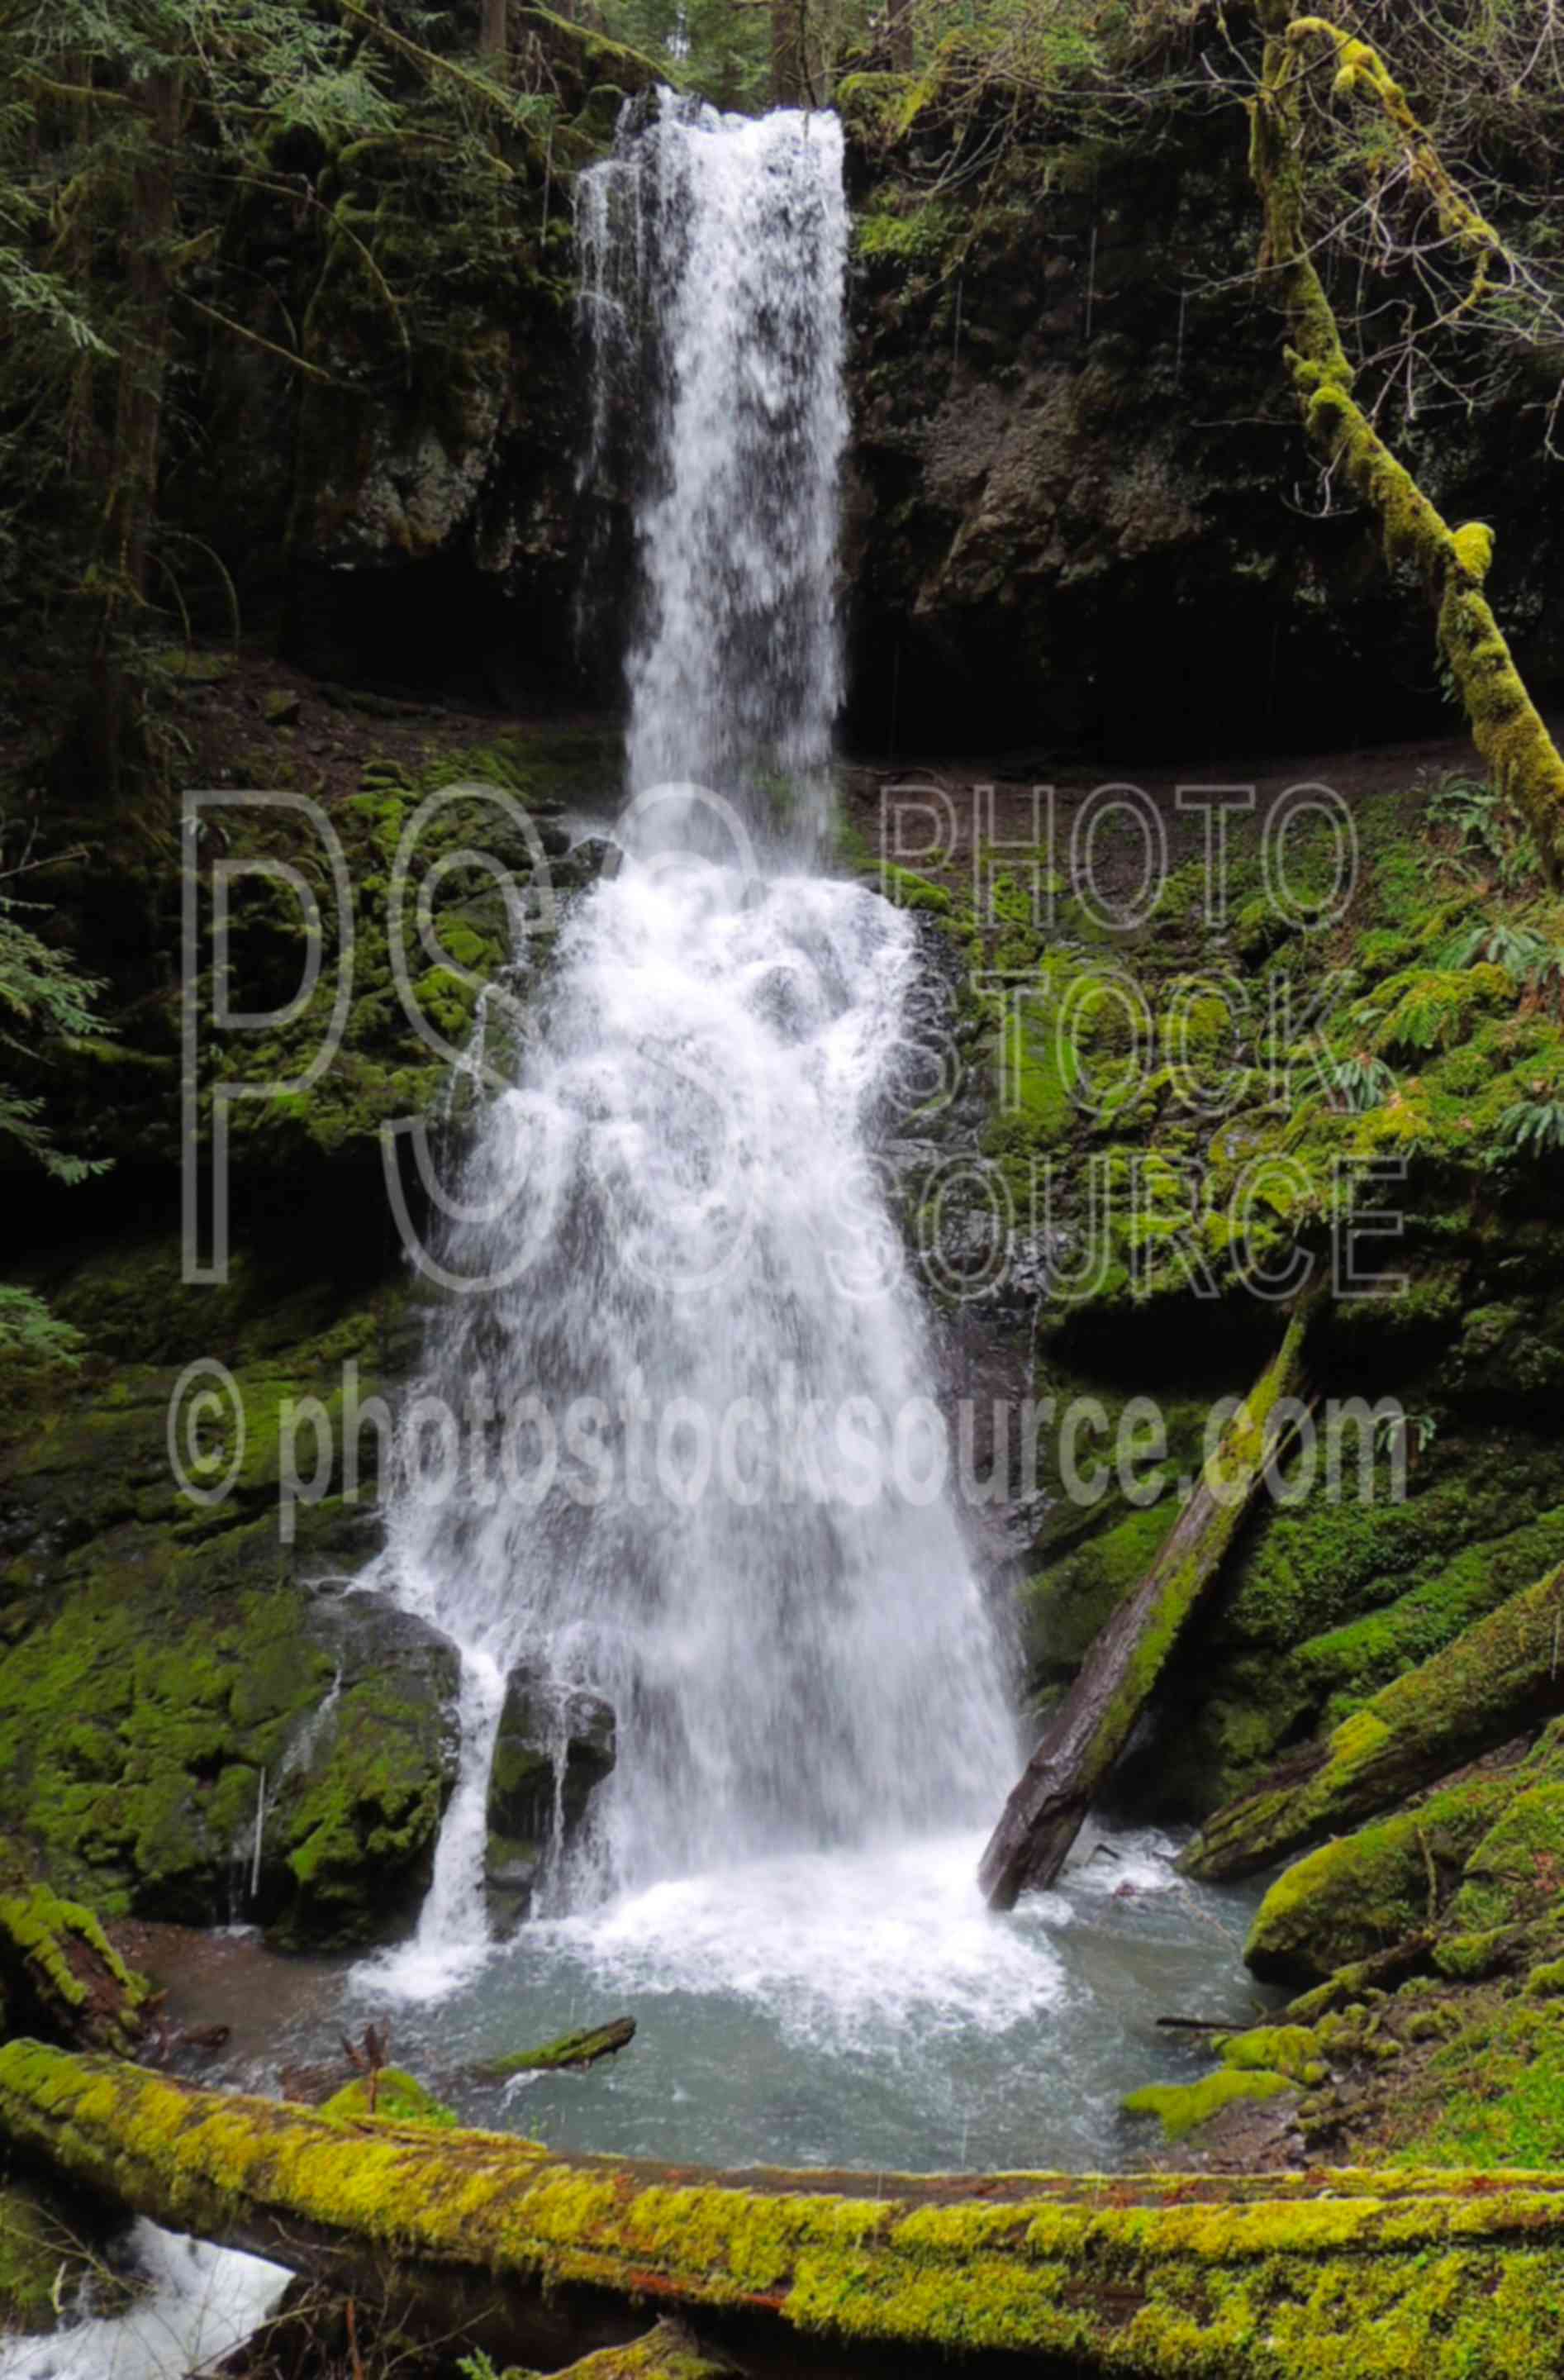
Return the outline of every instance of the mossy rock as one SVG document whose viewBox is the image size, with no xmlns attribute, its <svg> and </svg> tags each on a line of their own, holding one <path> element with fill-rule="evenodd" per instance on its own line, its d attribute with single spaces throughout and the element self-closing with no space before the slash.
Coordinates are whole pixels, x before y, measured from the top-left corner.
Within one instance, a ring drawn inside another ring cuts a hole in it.
<svg viewBox="0 0 1564 2380">
<path fill-rule="evenodd" d="M 581 1832 L 594 1793 L 615 1767 L 617 1725 L 614 1708 L 600 1696 L 547 1676 L 530 1664 L 515 1669 L 507 1684 L 487 1787 L 486 1887 L 491 1917 L 507 1931 L 529 1912 L 535 1888 L 560 1827 L 562 1851 Z"/>
<path fill-rule="evenodd" d="M 57 1887 L 95 1908 L 201 1923 L 249 1916 L 292 1945 L 357 1944 L 382 1938 L 410 1921 L 426 1883 L 456 1759 L 457 1655 L 438 1633 L 369 1597 L 311 1594 L 310 1577 L 353 1575 L 380 1548 L 374 1500 L 392 1377 L 411 1355 L 407 1302 L 399 1286 L 353 1288 L 237 1255 L 224 1287 L 186 1287 L 177 1242 L 92 1251 L 49 1294 L 98 1339 L 87 1362 L 0 1435 L 0 1501 L 9 1547 L 0 1613 L 9 1649 L 0 1666 L 0 1826 L 11 1826 Z M 243 1437 L 231 1412 L 185 1455 L 188 1476 L 231 1478 L 216 1505 L 192 1504 L 170 1465 L 168 1414 L 184 1363 L 220 1346 L 243 1408 Z M 297 1473 L 321 1500 L 290 1505 L 281 1489 Z M 329 1461 L 316 1468 L 317 1429 L 329 1435 Z M 357 1439 L 353 1497 L 345 1447 Z M 259 1875 L 254 1833 L 264 1797 Z"/>
<path fill-rule="evenodd" d="M 1392 1682 L 1337 1726 L 1328 1737 L 1290 1755 L 1260 1786 L 1217 1814 L 1182 1857 L 1187 1872 L 1212 1876 L 1251 1872 L 1347 1823 L 1405 1801 L 1459 1761 L 1531 1730 L 1558 1707 L 1558 1633 L 1564 1604 L 1564 1565 L 1558 1565 L 1467 1629 L 1454 1642 Z M 1539 1750 L 1539 1763 L 1553 1758 L 1551 1736 Z"/>
<path fill-rule="evenodd" d="M 1238 2034 L 1214 2037 L 1213 2044 L 1224 2065 L 1235 2070 L 1279 2073 L 1302 2085 L 1315 2086 L 1325 2079 L 1327 2070 L 1320 2058 L 1320 2044 L 1316 2033 L 1305 2025 L 1292 2023 L 1255 2027 Z"/>
</svg>

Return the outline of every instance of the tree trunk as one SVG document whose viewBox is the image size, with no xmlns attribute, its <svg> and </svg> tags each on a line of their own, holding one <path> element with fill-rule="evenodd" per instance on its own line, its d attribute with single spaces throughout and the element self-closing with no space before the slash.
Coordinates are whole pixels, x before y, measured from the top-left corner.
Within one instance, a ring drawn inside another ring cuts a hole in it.
<svg viewBox="0 0 1564 2380">
<path fill-rule="evenodd" d="M 1435 205 L 1448 239 L 1473 261 L 1473 285 L 1457 312 L 1473 310 L 1487 294 L 1492 265 L 1504 253 L 1497 235 L 1455 189 L 1401 92 L 1373 51 L 1318 17 L 1291 19 L 1288 0 L 1261 0 L 1267 39 L 1261 84 L 1253 105 L 1251 173 L 1265 210 L 1266 236 L 1262 261 L 1276 275 L 1288 322 L 1289 364 L 1309 438 L 1380 520 L 1387 562 L 1412 565 L 1437 612 L 1437 640 L 1496 788 L 1528 819 L 1549 882 L 1564 883 L 1564 760 L 1534 703 L 1482 589 L 1493 560 L 1493 532 L 1481 522 L 1452 529 L 1391 453 L 1352 395 L 1354 377 L 1306 235 L 1299 90 L 1307 42 L 1328 40 L 1339 55 L 1338 92 L 1364 96 L 1378 108 L 1400 151 L 1405 172 Z"/>
<path fill-rule="evenodd" d="M 808 103 L 806 69 L 805 11 L 806 0 L 771 0 L 771 98 L 774 106 L 791 108 L 806 106 Z"/>
<path fill-rule="evenodd" d="M 889 0 L 887 30 L 887 44 L 892 70 L 910 74 L 915 65 L 913 0 Z"/>
<path fill-rule="evenodd" d="M 1535 2370 L 1553 2369 L 1564 2303 L 1564 2174 L 1361 2173 L 1082 2177 L 1016 2174 L 952 2178 L 747 2172 L 741 2177 L 562 2155 L 513 2136 L 333 2119 L 289 2105 L 195 2088 L 134 2067 L 12 2041 L 0 2047 L 0 2129 L 13 2150 L 168 2228 L 263 2254 L 443 2339 L 475 2338 L 507 2362 L 550 2368 L 642 2337 L 657 2316 L 680 2322 L 751 2380 L 919 2380 L 959 2371 L 979 2380 L 1022 2372 L 1230 2380 L 1236 2355 L 1255 2380 L 1303 2380 L 1359 2367 L 1364 2337 L 1405 2338 L 1411 2372 L 1425 2341 L 1444 2372 L 1516 2369 L 1515 2342 L 1534 2340 Z"/>
<path fill-rule="evenodd" d="M 1084 1821 L 1132 1733 L 1171 1652 L 1264 1479 L 1273 1443 L 1267 1425 L 1279 1400 L 1291 1393 L 1299 1376 L 1306 1313 L 1301 1308 L 1290 1325 L 1280 1351 L 1234 1421 L 1144 1582 L 1107 1622 L 1011 1798 L 983 1856 L 978 1879 L 991 1907 L 1009 1911 L 1024 1890 L 1045 1890 L 1056 1881 Z"/>
<path fill-rule="evenodd" d="M 121 337 L 121 359 L 101 577 L 101 603 L 90 741 L 109 797 L 119 790 L 127 757 L 138 753 L 143 740 L 138 698 L 122 647 L 127 623 L 146 602 L 150 546 L 156 516 L 162 419 L 171 341 L 172 277 L 168 251 L 176 222 L 176 169 L 183 111 L 182 79 L 176 73 L 159 72 L 135 88 L 139 122 L 129 194 L 128 307 Z"/>
<path fill-rule="evenodd" d="M 503 71 L 508 56 L 509 42 L 509 0 L 482 0 L 479 39 L 479 55 L 499 71 Z"/>
</svg>

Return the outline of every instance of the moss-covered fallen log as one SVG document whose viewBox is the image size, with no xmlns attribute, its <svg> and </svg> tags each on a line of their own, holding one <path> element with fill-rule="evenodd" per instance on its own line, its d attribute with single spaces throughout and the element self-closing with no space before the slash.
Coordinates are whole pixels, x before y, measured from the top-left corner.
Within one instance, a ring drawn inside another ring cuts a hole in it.
<svg viewBox="0 0 1564 2380">
<path fill-rule="evenodd" d="M 656 2318 L 684 2321 L 708 2350 L 752 2376 L 1012 2371 L 1302 2380 L 1329 2368 L 1343 2380 L 1546 2373 L 1564 2361 L 1564 2175 L 1340 2171 L 1237 2179 L 1218 2176 L 914 2178 L 754 2172 L 736 2177 L 560 2155 L 511 2136 L 359 2119 L 198 2088 L 130 2066 L 12 2041 L 0 2049 L 0 2128 L 11 2148 L 171 2228 L 254 2250 L 333 2285 L 493 2342 L 509 2362 L 550 2368 L 643 2337 Z"/>
<path fill-rule="evenodd" d="M 144 2035 L 151 1986 L 122 1961 L 90 1910 L 58 1897 L 42 1884 L 28 1884 L 0 1896 L 0 2008 L 9 2030 L 32 2032 L 71 2046 L 132 2055 Z"/>
<path fill-rule="evenodd" d="M 600 2026 L 571 2034 L 543 2046 L 483 2062 L 473 2070 L 478 2080 L 505 2081 L 523 2073 L 563 2070 L 580 2070 L 618 2054 L 633 2042 L 637 2029 L 635 2019 L 622 2017 Z"/>
<path fill-rule="evenodd" d="M 1468 1629 L 1451 1644 L 1379 1692 L 1323 1740 L 1286 1757 L 1256 1786 L 1211 1818 L 1180 1861 L 1186 1873 L 1210 1879 L 1248 1874 L 1384 1809 L 1564 1708 L 1564 1568 L 1563 1564 Z"/>
<path fill-rule="evenodd" d="M 982 1857 L 978 1881 L 991 1907 L 1008 1911 L 1024 1891 L 1046 1889 L 1054 1883 L 1096 1799 L 1134 1731 L 1173 1649 L 1261 1486 L 1277 1448 L 1274 1420 L 1278 1407 L 1295 1391 L 1301 1370 L 1307 1310 L 1300 1310 L 1290 1323 L 1280 1350 L 1234 1418 L 1141 1585 L 1116 1610 L 1097 1636 L 1060 1712 L 1055 1716 L 1011 1797 Z"/>
</svg>

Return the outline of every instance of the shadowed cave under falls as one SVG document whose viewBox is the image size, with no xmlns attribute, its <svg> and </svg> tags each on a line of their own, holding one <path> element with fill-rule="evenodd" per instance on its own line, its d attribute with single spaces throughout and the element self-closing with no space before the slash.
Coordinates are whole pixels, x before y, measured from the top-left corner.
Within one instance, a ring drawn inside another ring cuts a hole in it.
<svg viewBox="0 0 1564 2380">
<path fill-rule="evenodd" d="M 421 1389 L 456 1413 L 491 1416 L 466 1436 L 455 1493 L 425 1492 L 414 1415 L 378 1584 L 456 1641 L 464 1659 L 462 1766 L 416 1937 L 353 1971 L 356 2001 L 394 2010 L 398 2058 L 433 2075 L 625 2009 L 639 2020 L 635 2053 L 590 2077 L 527 2077 L 508 2094 L 506 2119 L 559 2145 L 727 2164 L 803 2162 L 907 2168 L 1121 2164 L 1132 2149 L 1119 2095 L 1146 2074 L 1153 2019 L 1194 1990 L 1240 2014 L 1255 2001 L 1238 1958 L 1249 1900 L 1176 1879 L 1164 1837 L 1091 1830 L 1059 1890 L 993 1918 L 974 1881 L 980 1847 L 1023 1757 L 1004 1645 L 933 1451 L 931 1327 L 881 1186 L 877 1155 L 896 1123 L 889 1091 L 925 972 L 914 919 L 830 872 L 831 734 L 843 694 L 835 585 L 848 226 L 840 126 L 830 114 L 727 117 L 666 93 L 628 111 L 612 158 L 582 177 L 588 470 L 627 473 L 636 492 L 639 585 L 628 644 L 624 866 L 569 908 L 519 1056 L 507 1052 L 499 1000 L 475 1068 L 485 1099 L 450 1207 Z M 490 1788 L 510 1682 L 517 1679 L 553 1761 L 541 1840 L 527 1852 L 495 1836 Z M 588 1793 L 576 1756 L 596 1731 Z"/>
</svg>

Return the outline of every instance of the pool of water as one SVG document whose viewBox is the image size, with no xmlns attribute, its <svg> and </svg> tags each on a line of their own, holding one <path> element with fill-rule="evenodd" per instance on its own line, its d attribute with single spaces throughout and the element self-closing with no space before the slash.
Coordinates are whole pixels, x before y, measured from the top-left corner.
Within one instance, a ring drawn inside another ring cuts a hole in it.
<svg viewBox="0 0 1564 2380">
<path fill-rule="evenodd" d="M 1200 1888 L 1176 1875 L 1174 1840 L 1158 1832 L 1092 1829 L 1057 1889 L 1000 1918 L 986 1911 L 973 1879 L 983 1841 L 973 1834 L 770 1861 L 661 1885 L 586 1915 L 529 1925 L 485 1957 L 412 1945 L 350 1969 L 334 2015 L 392 2020 L 394 2057 L 453 2101 L 468 2119 L 524 2132 L 557 2147 L 721 2166 L 807 2164 L 911 2171 L 1008 2168 L 1118 2168 L 1146 2155 L 1147 2133 L 1120 2112 L 1123 2093 L 1147 2081 L 1192 2075 L 1210 2061 L 1199 2043 L 1157 2028 L 1162 2014 L 1253 2022 L 1268 2006 L 1239 1956 L 1256 1889 Z M 477 2080 L 474 2066 L 623 2013 L 636 2017 L 638 2035 L 628 2052 L 587 2072 L 523 2077 L 503 2088 Z M 334 2043 L 316 2021 L 296 2030 L 293 2051 L 304 2058 Z"/>
</svg>

